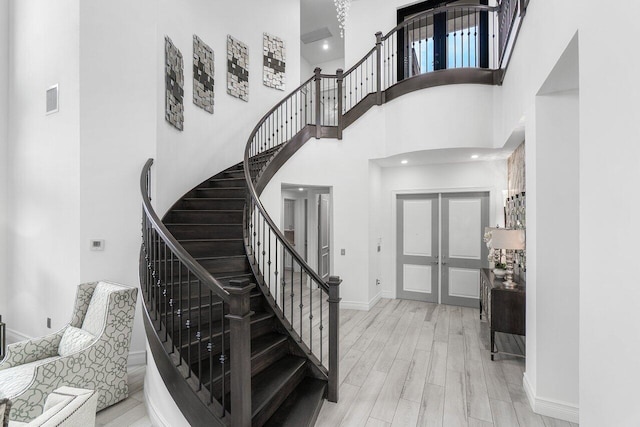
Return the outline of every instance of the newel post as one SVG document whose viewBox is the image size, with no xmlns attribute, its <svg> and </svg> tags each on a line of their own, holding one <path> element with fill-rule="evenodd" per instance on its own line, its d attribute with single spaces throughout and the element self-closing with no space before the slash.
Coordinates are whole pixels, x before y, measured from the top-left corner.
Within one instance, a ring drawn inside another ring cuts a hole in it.
<svg viewBox="0 0 640 427">
<path fill-rule="evenodd" d="M 343 86 L 344 74 L 343 69 L 337 69 L 336 73 L 337 95 L 337 139 L 341 141 L 344 127 L 343 122 Z"/>
<path fill-rule="evenodd" d="M 256 285 L 250 284 L 248 279 L 231 280 L 229 286 L 225 288 L 230 294 L 229 313 L 226 317 L 229 321 L 230 331 L 230 371 L 231 425 L 239 427 L 251 426 L 252 418 L 251 385 L 251 341 L 250 318 L 253 313 L 250 308 L 250 292 Z"/>
<path fill-rule="evenodd" d="M 376 86 L 377 84 L 376 101 L 377 105 L 382 105 L 382 80 L 381 76 L 382 70 L 382 59 L 381 55 L 382 39 L 382 32 L 379 31 L 375 34 L 376 38 Z"/>
<path fill-rule="evenodd" d="M 314 69 L 315 93 L 314 99 L 315 105 L 315 115 L 316 139 L 320 139 L 321 135 L 321 81 L 321 69 L 317 67 Z"/>
<path fill-rule="evenodd" d="M 342 281 L 338 276 L 330 276 L 328 281 L 329 291 L 329 297 L 328 301 L 329 305 L 329 368 L 328 391 L 327 399 L 331 402 L 337 402 L 339 393 L 339 311 L 340 295 L 339 286 Z"/>
</svg>

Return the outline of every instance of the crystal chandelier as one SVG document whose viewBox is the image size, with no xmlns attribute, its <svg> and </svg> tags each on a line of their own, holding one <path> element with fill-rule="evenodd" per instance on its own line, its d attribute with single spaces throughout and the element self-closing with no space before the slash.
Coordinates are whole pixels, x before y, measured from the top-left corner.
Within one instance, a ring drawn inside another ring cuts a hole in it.
<svg viewBox="0 0 640 427">
<path fill-rule="evenodd" d="M 333 0 L 337 11 L 337 18 L 339 23 L 340 33 L 341 38 L 344 38 L 344 31 L 349 10 L 351 4 L 351 0 Z"/>
</svg>

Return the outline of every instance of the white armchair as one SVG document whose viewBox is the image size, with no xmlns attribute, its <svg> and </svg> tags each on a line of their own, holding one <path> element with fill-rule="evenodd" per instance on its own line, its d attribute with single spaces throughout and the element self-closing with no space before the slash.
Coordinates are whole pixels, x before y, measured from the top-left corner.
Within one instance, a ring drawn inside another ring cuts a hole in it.
<svg viewBox="0 0 640 427">
<path fill-rule="evenodd" d="M 46 397 L 58 387 L 67 386 L 96 390 L 98 411 L 128 397 L 127 362 L 137 295 L 137 289 L 109 282 L 94 282 L 79 285 L 71 322 L 59 331 L 50 335 L 9 345 L 4 359 L 0 363 L 0 398 L 9 398 L 12 402 L 10 420 L 28 422 L 41 414 Z"/>
<path fill-rule="evenodd" d="M 38 417 L 27 423 L 16 421 L 10 421 L 8 427 L 90 427 L 95 426 L 97 400 L 97 393 L 92 390 L 74 388 L 65 386 L 55 390 L 46 398 L 43 411 Z"/>
</svg>

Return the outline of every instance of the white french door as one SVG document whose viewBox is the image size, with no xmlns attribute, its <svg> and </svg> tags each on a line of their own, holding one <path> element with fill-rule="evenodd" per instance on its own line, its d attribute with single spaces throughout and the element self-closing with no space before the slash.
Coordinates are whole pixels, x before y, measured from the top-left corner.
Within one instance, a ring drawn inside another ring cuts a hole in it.
<svg viewBox="0 0 640 427">
<path fill-rule="evenodd" d="M 397 298 L 446 303 L 453 305 L 478 307 L 480 268 L 488 266 L 487 256 L 488 252 L 482 238 L 484 229 L 489 223 L 489 192 L 469 192 L 467 193 L 447 193 L 398 195 L 396 203 L 397 213 L 397 253 L 396 290 Z"/>
</svg>

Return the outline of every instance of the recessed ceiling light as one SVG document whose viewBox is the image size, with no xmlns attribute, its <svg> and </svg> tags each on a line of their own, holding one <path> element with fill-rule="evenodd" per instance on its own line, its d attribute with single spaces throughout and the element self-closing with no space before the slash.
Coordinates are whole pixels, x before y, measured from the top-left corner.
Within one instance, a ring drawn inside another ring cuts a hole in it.
<svg viewBox="0 0 640 427">
<path fill-rule="evenodd" d="M 326 40 L 323 44 L 323 46 L 322 46 L 324 50 L 328 50 L 329 49 L 329 45 L 327 41 Z"/>
<path fill-rule="evenodd" d="M 297 189 L 300 191 L 304 191 L 304 189 L 305 188 L 301 187 Z"/>
<path fill-rule="evenodd" d="M 473 154 L 472 156 L 471 154 L 471 159 L 478 159 L 479 157 L 479 155 L 477 154 Z"/>
<path fill-rule="evenodd" d="M 404 159 L 406 160 L 401 160 L 401 164 L 407 164 L 408 162 L 408 160 Z"/>
</svg>

